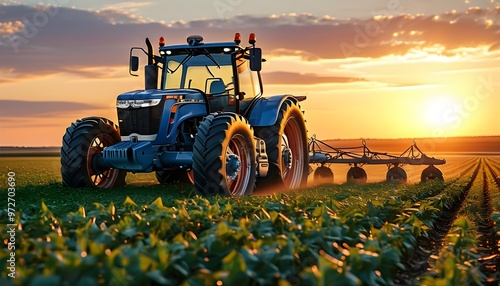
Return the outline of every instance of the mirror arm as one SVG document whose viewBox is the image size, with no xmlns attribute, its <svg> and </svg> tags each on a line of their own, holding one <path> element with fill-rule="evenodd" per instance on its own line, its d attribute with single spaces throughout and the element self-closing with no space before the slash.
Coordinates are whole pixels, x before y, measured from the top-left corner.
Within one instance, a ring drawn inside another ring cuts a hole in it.
<svg viewBox="0 0 500 286">
<path fill-rule="evenodd" d="M 129 58 L 132 58 L 133 52 L 135 50 L 141 50 L 144 54 L 148 55 L 148 53 L 141 47 L 132 47 L 130 50 L 129 54 Z M 133 73 L 129 63 L 129 74 L 133 76 L 138 76 L 138 75 Z"/>
</svg>

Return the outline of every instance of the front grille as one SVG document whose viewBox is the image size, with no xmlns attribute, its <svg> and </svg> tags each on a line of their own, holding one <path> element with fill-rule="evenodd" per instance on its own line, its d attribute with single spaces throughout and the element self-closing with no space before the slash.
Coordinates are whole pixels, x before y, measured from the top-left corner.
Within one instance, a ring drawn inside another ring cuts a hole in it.
<svg viewBox="0 0 500 286">
<path fill-rule="evenodd" d="M 153 135 L 158 133 L 159 128 L 161 121 L 163 111 L 164 101 L 163 99 L 157 106 L 151 107 L 141 108 L 137 108 L 117 109 L 119 122 L 120 132 L 121 136 L 127 136 L 133 133 L 144 135 Z"/>
</svg>

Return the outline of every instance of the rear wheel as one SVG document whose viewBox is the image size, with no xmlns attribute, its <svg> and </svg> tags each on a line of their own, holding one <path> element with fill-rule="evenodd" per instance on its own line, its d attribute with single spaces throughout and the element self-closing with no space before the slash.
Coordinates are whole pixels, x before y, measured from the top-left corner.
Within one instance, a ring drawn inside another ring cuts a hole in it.
<svg viewBox="0 0 500 286">
<path fill-rule="evenodd" d="M 362 183 L 366 183 L 367 179 L 367 175 L 365 171 L 365 170 L 360 167 L 356 166 L 354 166 L 349 169 L 347 173 L 347 182 Z"/>
<path fill-rule="evenodd" d="M 318 184 L 329 184 L 333 183 L 334 179 L 334 175 L 331 169 L 327 167 L 323 166 L 319 166 L 314 172 L 314 182 Z"/>
<path fill-rule="evenodd" d="M 96 157 L 101 155 L 102 151 L 105 147 L 113 145 L 121 141 L 117 125 L 107 119 L 98 117 L 89 117 L 77 121 L 68 127 L 64 136 L 61 149 L 61 172 L 63 185 L 70 187 L 82 187 L 87 186 L 99 188 L 108 188 L 117 187 L 125 185 L 125 181 L 126 171 L 111 168 L 103 170 L 99 168 L 96 163 Z"/>
<path fill-rule="evenodd" d="M 303 113 L 298 103 L 288 99 L 282 103 L 276 123 L 273 126 L 267 127 L 254 128 L 257 136 L 265 141 L 267 150 L 268 159 L 270 164 L 269 168 L 268 177 L 260 178 L 258 183 L 264 185 L 276 182 L 282 182 L 285 188 L 293 189 L 306 186 L 309 166 L 309 158 L 307 142 L 307 132 Z"/>
<path fill-rule="evenodd" d="M 252 130 L 244 117 L 231 113 L 222 113 L 208 115 L 200 125 L 198 131 L 195 141 L 193 151 L 193 165 L 195 190 L 198 194 L 207 195 L 219 195 L 229 196 L 248 195 L 252 193 L 255 187 L 256 167 L 256 152 L 254 139 Z"/>
<path fill-rule="evenodd" d="M 421 182 L 425 182 L 424 183 L 430 180 L 437 180 L 444 181 L 443 175 L 441 171 L 439 169 L 432 165 L 430 165 L 422 171 L 421 178 Z"/>
<path fill-rule="evenodd" d="M 386 177 L 387 182 L 406 183 L 407 179 L 407 175 L 405 171 L 401 167 L 397 166 L 394 166 L 388 170 Z"/>
</svg>

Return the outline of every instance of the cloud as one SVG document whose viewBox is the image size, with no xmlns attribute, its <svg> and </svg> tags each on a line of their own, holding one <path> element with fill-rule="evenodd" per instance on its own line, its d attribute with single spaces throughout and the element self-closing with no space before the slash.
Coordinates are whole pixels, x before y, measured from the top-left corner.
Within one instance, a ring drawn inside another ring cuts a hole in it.
<svg viewBox="0 0 500 286">
<path fill-rule="evenodd" d="M 284 84 L 291 85 L 289 84 L 300 85 L 318 84 L 327 83 L 346 83 L 360 81 L 366 81 L 365 79 L 361 78 L 344 77 L 324 76 L 319 76 L 314 74 L 308 73 L 304 74 L 289 72 L 272 72 L 268 73 L 263 73 L 262 77 L 265 84 Z"/>
<path fill-rule="evenodd" d="M 100 11 L 71 9 L 62 7 L 14 5 L 0 6 L 0 70 L 12 80 L 64 72 L 91 78 L 96 76 L 105 77 L 112 68 L 127 65 L 129 48 L 133 46 L 144 46 L 144 37 L 151 37 L 154 43 L 159 36 L 165 36 L 168 43 L 184 42 L 188 34 L 203 34 L 206 41 L 228 41 L 236 31 L 246 35 L 254 31 L 257 35 L 258 45 L 263 48 L 266 56 L 297 55 L 308 61 L 315 61 L 323 59 L 364 58 L 377 58 L 389 55 L 403 55 L 411 51 L 439 46 L 445 56 L 453 56 L 453 51 L 463 47 L 487 46 L 492 51 L 499 49 L 498 36 L 500 29 L 500 7 L 486 9 L 472 8 L 463 12 L 456 12 L 439 15 L 414 15 L 378 16 L 368 19 L 338 19 L 331 17 L 317 17 L 310 14 L 287 14 L 262 17 L 243 15 L 226 19 L 207 19 L 166 23 L 149 22 L 130 13 L 138 6 L 127 2 L 117 9 L 107 8 Z M 86 67 L 91 68 L 92 72 L 87 71 Z"/>
<path fill-rule="evenodd" d="M 21 31 L 24 27 L 24 24 L 20 21 L 10 21 L 8 22 L 0 22 L 0 35 L 7 35 L 17 33 Z"/>
<path fill-rule="evenodd" d="M 127 12 L 136 12 L 141 8 L 145 7 L 150 6 L 154 3 L 152 2 L 143 2 L 139 3 L 133 2 L 122 2 L 120 3 L 116 3 L 112 5 L 108 6 L 104 9 L 102 10 L 115 10 Z"/>
<path fill-rule="evenodd" d="M 131 46 L 143 43 L 144 37 L 150 31 L 159 31 L 163 25 L 156 23 L 145 23 L 141 20 L 122 12 L 110 10 L 98 11 L 86 11 L 61 7 L 43 6 L 30 7 L 26 6 L 0 6 L 0 18 L 6 30 L 13 30 L 15 26 L 6 23 L 16 23 L 21 22 L 24 28 L 20 31 L 0 35 L 0 70 L 7 71 L 11 76 L 20 78 L 58 73 L 63 71 L 84 76 L 89 73 L 81 71 L 80 67 L 101 67 L 105 73 L 107 67 L 126 65 L 128 61 L 128 51 Z"/>
<path fill-rule="evenodd" d="M 53 117 L 59 115 L 78 111 L 87 110 L 103 109 L 102 107 L 94 105 L 74 102 L 54 101 L 35 102 L 33 101 L 5 100 L 0 100 L 0 118 L 8 117 L 13 118 L 34 117 L 49 116 Z"/>
<path fill-rule="evenodd" d="M 490 52 L 500 50 L 500 41 L 497 42 L 490 46 L 489 50 Z"/>
</svg>

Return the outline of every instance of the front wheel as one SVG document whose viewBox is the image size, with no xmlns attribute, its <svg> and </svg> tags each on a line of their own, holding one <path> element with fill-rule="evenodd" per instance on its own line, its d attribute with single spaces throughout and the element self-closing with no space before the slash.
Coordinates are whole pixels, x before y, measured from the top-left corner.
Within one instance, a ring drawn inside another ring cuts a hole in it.
<svg viewBox="0 0 500 286">
<path fill-rule="evenodd" d="M 252 193 L 255 187 L 256 167 L 256 149 L 252 130 L 244 117 L 233 113 L 221 113 L 208 115 L 199 126 L 198 131 L 193 148 L 193 165 L 195 190 L 198 194 L 205 195 L 216 195 L 233 196 L 248 195 Z"/>
<path fill-rule="evenodd" d="M 306 186 L 309 167 L 309 158 L 307 142 L 307 133 L 304 116 L 299 104 L 290 99 L 286 99 L 281 106 L 276 123 L 269 127 L 260 127 L 255 129 L 257 136 L 265 141 L 266 145 L 268 158 L 270 167 L 267 177 L 258 179 L 263 185 L 276 182 L 282 182 L 285 188 L 290 189 L 294 189 Z"/>
<path fill-rule="evenodd" d="M 104 148 L 113 145 L 121 141 L 118 128 L 114 123 L 107 119 L 98 117 L 89 117 L 77 121 L 67 128 L 66 132 L 63 138 L 61 150 L 61 172 L 63 185 L 69 187 L 85 187 L 108 188 L 117 187 L 125 185 L 125 181 L 126 171 L 111 168 L 102 170 L 98 168 L 95 158 L 101 155 Z"/>
</svg>

